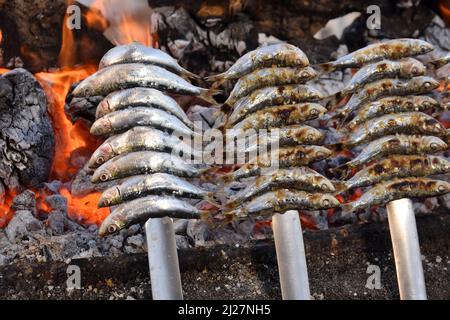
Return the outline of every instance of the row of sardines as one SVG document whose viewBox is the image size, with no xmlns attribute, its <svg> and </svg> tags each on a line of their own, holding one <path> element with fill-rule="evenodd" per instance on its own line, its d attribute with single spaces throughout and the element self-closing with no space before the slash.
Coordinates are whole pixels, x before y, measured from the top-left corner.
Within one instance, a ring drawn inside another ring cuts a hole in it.
<svg viewBox="0 0 450 320">
<path fill-rule="evenodd" d="M 195 206 L 190 199 L 207 200 L 213 202 L 213 195 L 192 183 L 189 179 L 201 176 L 201 170 L 179 154 L 189 153 L 190 149 L 180 137 L 192 137 L 196 134 L 194 125 L 180 106 L 169 94 L 178 94 L 196 96 L 215 103 L 211 95 L 214 91 L 192 85 L 189 81 L 198 77 L 180 66 L 177 61 L 163 51 L 145 46 L 138 43 L 127 45 L 117 46 L 106 53 L 101 60 L 98 71 L 81 82 L 73 91 L 74 97 L 104 96 L 96 110 L 96 120 L 91 127 L 91 134 L 107 138 L 93 154 L 88 164 L 89 168 L 93 170 L 92 183 L 112 184 L 102 192 L 98 207 L 113 207 L 111 212 L 100 227 L 98 235 L 102 236 L 115 233 L 133 224 L 143 222 L 152 217 L 199 218 L 206 213 Z"/>
<path fill-rule="evenodd" d="M 450 192 L 450 183 L 425 176 L 450 173 L 450 163 L 445 157 L 437 155 L 448 150 L 448 130 L 433 116 L 449 107 L 427 95 L 440 86 L 436 80 L 426 75 L 426 65 L 411 57 L 429 53 L 434 47 L 425 41 L 412 39 L 398 39 L 372 44 L 327 64 L 312 66 L 303 51 L 292 45 L 284 43 L 261 47 L 244 55 L 225 72 L 205 79 L 213 83 L 213 89 L 200 88 L 191 84 L 188 80 L 198 80 L 197 76 L 182 68 L 176 61 L 164 52 L 135 43 L 112 48 L 101 60 L 98 72 L 82 81 L 73 92 L 74 97 L 104 96 L 97 108 L 96 119 L 90 130 L 92 134 L 108 137 L 92 156 L 88 166 L 93 169 L 92 182 L 114 183 L 102 193 L 99 206 L 112 206 L 112 211 L 100 228 L 100 235 L 111 234 L 138 222 L 144 222 L 151 217 L 208 218 L 218 213 L 231 217 L 267 217 L 276 212 L 291 210 L 317 210 L 341 207 L 344 212 L 354 212 L 376 204 L 380 205 L 396 199 L 437 196 Z M 193 124 L 170 94 L 193 95 L 213 103 L 217 87 L 227 82 L 235 85 L 222 107 L 227 114 L 223 128 L 225 133 L 225 148 L 238 135 L 252 129 L 258 136 L 246 141 L 245 150 L 256 157 L 236 170 L 219 177 L 225 185 L 244 179 L 246 187 L 225 200 L 221 195 L 204 190 L 191 179 L 211 174 L 211 170 L 201 169 L 178 156 L 180 148 L 185 152 L 189 150 L 175 133 L 192 136 L 196 135 Z M 343 106 L 324 106 L 325 95 L 308 82 L 322 73 L 345 68 L 359 68 L 344 90 L 333 97 L 349 101 Z M 330 180 L 315 165 L 338 154 L 342 148 L 356 150 L 357 157 L 334 170 L 342 179 Z M 271 159 L 254 152 L 261 144 L 270 144 L 274 128 L 278 145 L 278 164 L 274 168 Z M 339 193 L 358 187 L 367 187 L 367 192 L 354 202 L 342 204 L 336 199 Z M 343 138 L 337 143 L 324 145 L 327 128 L 336 119 Z M 205 200 L 219 208 L 208 211 L 198 209 L 194 201 Z M 433 63 L 443 65 L 450 61 L 448 55 Z M 269 135 L 258 135 L 264 129 Z"/>
</svg>

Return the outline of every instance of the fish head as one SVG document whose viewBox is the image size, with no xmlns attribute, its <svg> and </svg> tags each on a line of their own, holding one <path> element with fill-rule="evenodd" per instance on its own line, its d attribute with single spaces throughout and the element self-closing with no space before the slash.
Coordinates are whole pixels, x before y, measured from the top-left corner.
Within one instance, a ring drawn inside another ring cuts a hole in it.
<svg viewBox="0 0 450 320">
<path fill-rule="evenodd" d="M 425 131 L 430 132 L 439 136 L 441 136 L 445 133 L 445 129 L 441 123 L 437 120 L 427 115 L 423 114 L 423 117 L 418 117 L 418 123 Z"/>
<path fill-rule="evenodd" d="M 445 150 L 448 148 L 448 145 L 441 139 L 437 137 L 431 136 L 425 136 L 420 139 L 423 139 L 423 144 L 419 144 L 420 148 L 422 152 L 431 152 L 433 153 Z"/>
<path fill-rule="evenodd" d="M 430 43 L 426 41 L 418 39 L 416 39 L 415 42 L 415 50 L 417 54 L 425 54 L 429 52 L 434 50 L 434 46 Z"/>
<path fill-rule="evenodd" d="M 423 93 L 427 93 L 439 87 L 439 82 L 432 78 L 427 76 L 419 76 L 412 79 L 408 82 L 408 87 L 412 90 Z"/>
<path fill-rule="evenodd" d="M 98 207 L 107 207 L 116 204 L 117 201 L 120 197 L 120 192 L 118 187 L 114 185 L 114 187 L 109 188 L 104 191 L 103 192 L 100 198 L 98 203 Z"/>
<path fill-rule="evenodd" d="M 96 115 L 95 115 L 97 119 L 101 117 L 110 112 L 110 107 L 109 103 L 107 99 L 103 99 L 98 105 L 96 111 Z"/>
<path fill-rule="evenodd" d="M 113 154 L 113 150 L 111 144 L 107 142 L 105 142 L 94 152 L 90 159 L 87 165 L 91 168 L 97 168 L 111 158 Z"/>
<path fill-rule="evenodd" d="M 429 158 L 430 160 L 430 166 L 434 169 L 445 172 L 450 172 L 450 162 L 446 159 L 441 157 L 435 156 L 433 156 Z"/>
<path fill-rule="evenodd" d="M 401 70 L 400 70 L 402 75 L 408 77 L 408 76 L 412 76 L 414 77 L 424 75 L 426 71 L 426 68 L 424 64 L 417 60 L 413 58 L 406 58 L 401 64 Z"/>
<path fill-rule="evenodd" d="M 336 191 L 335 186 L 329 180 L 325 178 L 320 178 L 322 179 L 318 179 L 318 184 L 323 192 L 331 193 Z"/>
<path fill-rule="evenodd" d="M 326 113 L 327 111 L 327 109 L 319 104 L 313 103 L 307 105 L 307 110 L 305 110 L 310 116 L 312 118 L 316 118 Z"/>
<path fill-rule="evenodd" d="M 111 171 L 106 168 L 99 167 L 94 173 L 92 176 L 91 181 L 93 183 L 99 183 L 108 181 L 113 179 L 113 176 Z"/>
<path fill-rule="evenodd" d="M 308 143 L 312 144 L 316 142 L 321 141 L 324 139 L 324 135 L 318 130 L 314 128 L 309 128 L 305 127 L 300 130 L 296 131 L 293 132 L 293 135 L 297 137 L 300 140 L 304 140 L 306 144 L 307 143 Z"/>
<path fill-rule="evenodd" d="M 312 197 L 313 197 L 312 202 L 313 203 L 315 208 L 320 209 L 326 209 L 339 207 L 340 203 L 336 197 L 331 194 L 313 194 Z"/>
<path fill-rule="evenodd" d="M 317 76 L 317 72 L 312 68 L 310 67 L 306 67 L 300 70 L 300 74 L 301 78 L 307 79 L 311 79 L 316 77 Z"/>
<path fill-rule="evenodd" d="M 445 194 L 450 192 L 450 183 L 447 182 L 442 180 L 435 180 L 435 184 L 436 189 L 439 193 L 440 194 Z"/>
<path fill-rule="evenodd" d="M 90 129 L 90 133 L 97 136 L 104 135 L 112 130 L 112 125 L 110 120 L 105 117 L 103 117 L 98 119 L 97 119 L 92 125 Z"/>
<path fill-rule="evenodd" d="M 114 211 L 107 216 L 100 226 L 99 229 L 98 233 L 99 237 L 103 237 L 114 234 L 125 228 L 127 226 L 125 222 L 126 220 L 124 216 L 120 213 L 117 213 Z"/>
<path fill-rule="evenodd" d="M 314 148 L 313 153 L 314 153 L 313 157 L 314 157 L 316 161 L 320 161 L 325 159 L 331 156 L 332 155 L 332 151 L 324 147 L 320 146 L 314 146 Z"/>
<path fill-rule="evenodd" d="M 426 96 L 414 96 L 413 99 L 413 104 L 414 106 L 419 105 L 424 107 L 428 109 L 435 108 L 437 108 L 441 105 L 436 100 L 430 97 Z"/>
</svg>

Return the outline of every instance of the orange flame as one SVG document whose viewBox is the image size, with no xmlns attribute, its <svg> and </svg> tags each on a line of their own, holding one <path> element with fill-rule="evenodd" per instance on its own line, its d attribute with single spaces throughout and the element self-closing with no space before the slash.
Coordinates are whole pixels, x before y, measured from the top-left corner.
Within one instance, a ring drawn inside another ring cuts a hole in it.
<svg viewBox="0 0 450 320">
<path fill-rule="evenodd" d="M 85 78 L 96 71 L 98 67 L 91 65 L 75 66 L 78 57 L 77 44 L 72 31 L 67 28 L 64 20 L 62 36 L 62 44 L 59 59 L 60 69 L 34 74 L 46 92 L 48 100 L 48 109 L 52 122 L 55 134 L 55 153 L 51 171 L 51 179 L 56 179 L 63 182 L 70 182 L 101 142 L 100 140 L 90 135 L 88 126 L 85 122 L 79 121 L 73 123 L 66 117 L 64 109 L 66 96 L 72 84 Z M 151 10 L 145 1 L 146 6 L 142 7 L 144 2 L 134 1 L 134 9 L 130 13 L 128 6 L 131 2 L 124 6 L 124 2 L 116 0 L 95 0 L 84 16 L 88 26 L 104 32 L 105 36 L 113 43 L 117 45 L 138 41 L 146 45 L 156 45 L 156 36 L 151 32 L 150 17 Z M 98 208 L 97 204 L 101 194 L 96 192 L 83 196 L 73 196 L 67 187 L 62 187 L 58 192 L 68 199 L 68 215 L 74 220 L 84 224 L 100 224 L 109 212 L 108 208 Z M 4 227 L 13 215 L 10 207 L 16 192 L 8 191 L 4 200 L 0 205 L 0 227 Z M 49 213 L 51 209 L 45 204 L 44 200 L 47 194 L 41 190 L 36 192 L 39 209 Z M 90 48 L 94 43 L 86 43 L 86 38 L 81 38 L 83 48 Z M 30 54 L 26 47 L 21 47 L 22 54 Z M 0 74 L 6 73 L 8 69 L 0 68 Z"/>
<path fill-rule="evenodd" d="M 13 214 L 11 208 L 12 201 L 14 197 L 16 194 L 15 190 L 7 190 L 6 195 L 5 193 L 4 199 L 0 200 L 0 228 L 5 227 L 8 222 L 11 218 Z"/>
<path fill-rule="evenodd" d="M 89 10 L 85 16 L 86 21 L 89 27 L 103 31 L 105 36 L 115 45 L 121 45 L 130 43 L 136 41 L 148 46 L 156 46 L 156 35 L 152 28 L 151 21 L 151 9 L 146 2 L 136 1 L 106 0 L 95 0 L 91 5 Z"/>
</svg>

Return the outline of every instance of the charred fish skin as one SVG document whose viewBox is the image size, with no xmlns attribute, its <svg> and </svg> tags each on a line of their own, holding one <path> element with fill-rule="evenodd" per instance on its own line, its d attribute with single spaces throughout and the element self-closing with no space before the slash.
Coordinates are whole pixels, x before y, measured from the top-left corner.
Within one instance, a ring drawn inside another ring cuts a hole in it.
<svg viewBox="0 0 450 320">
<path fill-rule="evenodd" d="M 302 166 L 306 166 L 314 162 L 317 162 L 325 159 L 331 156 L 332 154 L 331 150 L 321 146 L 309 145 L 301 145 L 297 146 L 279 148 L 278 153 L 277 166 L 280 168 L 288 168 Z M 273 159 L 269 153 L 268 156 L 264 157 L 259 156 L 256 158 L 243 165 L 237 170 L 225 176 L 223 180 L 232 181 L 239 180 L 245 178 L 260 175 L 263 169 L 274 167 Z"/>
<path fill-rule="evenodd" d="M 396 39 L 375 43 L 348 54 L 332 62 L 330 62 L 318 66 L 325 71 L 332 71 L 338 69 L 360 67 L 366 64 L 384 59 L 393 60 L 397 60 L 403 58 L 425 54 L 435 49 L 433 45 L 423 40 L 407 38 L 402 39 Z"/>
<path fill-rule="evenodd" d="M 182 159 L 178 157 L 168 153 L 149 151 L 139 151 L 120 155 L 106 162 L 96 169 L 91 179 L 91 182 L 96 183 L 108 181 L 127 177 L 135 175 L 147 174 L 161 172 L 171 174 L 182 177 L 195 177 L 201 174 L 199 170 Z"/>
<path fill-rule="evenodd" d="M 343 96 L 344 95 L 354 92 L 365 84 L 385 78 L 393 78 L 397 77 L 402 78 L 411 78 L 424 75 L 426 71 L 426 67 L 419 61 L 413 58 L 406 58 L 399 61 L 383 60 L 376 63 L 364 66 L 353 76 L 350 82 L 342 92 Z"/>
<path fill-rule="evenodd" d="M 260 146 L 264 145 L 269 146 L 277 144 L 280 147 L 300 145 L 302 144 L 307 145 L 317 145 L 322 143 L 325 137 L 324 134 L 317 129 L 306 125 L 293 125 L 276 129 L 272 129 L 267 131 L 267 135 L 262 135 L 260 131 L 258 135 L 254 135 L 255 131 L 248 132 L 244 131 L 227 130 L 226 141 L 227 150 L 233 150 L 235 143 L 234 139 L 235 137 L 243 139 L 242 141 L 246 142 L 245 147 L 246 152 L 257 152 Z M 257 142 L 256 144 L 249 144 L 252 142 Z M 248 141 L 243 140 L 248 137 Z"/>
<path fill-rule="evenodd" d="M 198 187 L 179 177 L 164 173 L 156 173 L 148 175 L 133 176 L 124 180 L 119 184 L 104 190 L 98 204 L 99 207 L 106 207 L 120 204 L 123 202 L 149 195 L 159 195 L 163 194 L 186 198 L 199 199 L 208 199 L 212 197 L 212 194 Z"/>
<path fill-rule="evenodd" d="M 298 68 L 275 68 L 271 67 L 271 68 L 258 69 L 242 77 L 238 80 L 225 103 L 230 106 L 232 106 L 240 99 L 246 96 L 255 90 L 267 87 L 296 84 L 301 84 L 316 77 L 317 74 L 315 70 L 310 67 Z"/>
<path fill-rule="evenodd" d="M 315 171 L 307 167 L 297 167 L 299 168 L 279 169 L 268 175 L 263 175 L 257 178 L 254 182 L 250 184 L 243 190 L 239 192 L 226 203 L 225 208 L 229 210 L 254 197 L 263 193 L 277 189 L 283 189 L 287 188 L 312 192 L 319 192 L 330 193 L 335 192 L 335 187 L 328 179 Z"/>
<path fill-rule="evenodd" d="M 167 216 L 175 218 L 196 219 L 200 218 L 203 212 L 185 201 L 172 197 L 153 195 L 142 197 L 120 205 L 109 214 L 102 223 L 99 229 L 99 236 L 101 237 L 115 233 L 134 224 L 144 222 L 150 218 L 159 218 Z"/>
<path fill-rule="evenodd" d="M 235 210 L 228 212 L 228 215 L 233 215 L 240 218 L 251 216 L 266 216 L 275 213 L 294 209 L 301 210 L 314 210 L 334 208 L 339 207 L 339 202 L 332 194 L 314 193 L 310 193 L 303 191 L 284 189 L 274 191 L 263 194 L 244 204 Z"/>
<path fill-rule="evenodd" d="M 217 91 L 197 87 L 191 84 L 182 78 L 171 72 L 163 68 L 153 65 L 148 65 L 137 63 L 124 64 L 108 66 L 96 72 L 79 83 L 72 93 L 74 97 L 106 96 L 114 91 L 138 87 L 146 87 L 177 94 L 199 96 L 205 100 L 215 103 L 211 96 Z"/>
<path fill-rule="evenodd" d="M 450 163 L 446 158 L 430 155 L 393 155 L 379 161 L 359 171 L 350 179 L 344 182 L 346 189 L 369 186 L 380 182 L 394 178 L 421 177 L 438 174 L 443 174 L 450 173 Z"/>
<path fill-rule="evenodd" d="M 346 116 L 360 108 L 360 106 L 364 103 L 376 100 L 381 97 L 398 95 L 402 96 L 407 95 L 423 94 L 428 93 L 439 87 L 439 82 L 432 78 L 427 76 L 419 76 L 406 81 L 397 79 L 384 79 L 373 82 L 366 85 L 362 89 L 352 96 L 346 105 L 341 109 L 337 111 L 337 115 Z"/>
<path fill-rule="evenodd" d="M 193 128 L 193 124 L 186 115 L 184 111 L 174 99 L 157 90 L 150 88 L 139 88 L 133 88 L 117 91 L 110 94 L 103 99 L 97 107 L 96 112 L 96 119 L 100 118 L 112 112 L 135 106 L 147 106 L 160 109 L 166 111 L 175 116 L 185 123 L 188 127 Z"/>
<path fill-rule="evenodd" d="M 433 135 L 439 137 L 447 137 L 447 130 L 439 121 L 428 115 L 421 112 L 406 112 L 408 113 L 394 114 L 390 114 L 369 120 L 365 123 L 361 124 L 352 130 L 349 139 L 344 142 L 345 145 L 350 147 L 358 145 L 368 141 L 371 141 L 380 137 L 397 133 L 414 134 Z"/>
<path fill-rule="evenodd" d="M 350 129 L 356 127 L 356 125 L 360 124 L 370 119 L 383 115 L 393 113 L 413 112 L 424 111 L 432 109 L 445 109 L 445 106 L 441 106 L 439 102 L 432 98 L 427 96 L 389 96 L 366 104 L 359 109 L 355 117 L 350 121 L 346 127 Z"/>
<path fill-rule="evenodd" d="M 258 130 L 263 129 L 277 128 L 285 126 L 300 124 L 307 121 L 316 119 L 326 113 L 328 109 L 317 103 L 301 103 L 299 104 L 285 105 L 270 107 L 250 114 L 231 128 L 232 130 L 239 131 L 244 131 L 250 129 Z"/>
<path fill-rule="evenodd" d="M 99 69 L 103 69 L 109 66 L 121 64 L 136 63 L 149 64 L 159 66 L 179 75 L 191 78 L 199 78 L 198 76 L 181 67 L 176 60 L 168 54 L 161 50 L 143 45 L 139 43 L 135 42 L 127 45 L 119 45 L 109 50 L 102 58 L 99 64 Z"/>
<path fill-rule="evenodd" d="M 254 91 L 249 95 L 240 99 L 237 101 L 231 114 L 227 120 L 227 126 L 228 128 L 244 118 L 248 115 L 271 106 L 287 104 L 293 104 L 301 102 L 312 102 L 320 100 L 323 98 L 323 94 L 315 88 L 305 85 L 286 85 L 288 86 L 270 87 L 263 88 Z"/>
<path fill-rule="evenodd" d="M 433 64 L 435 68 L 439 68 L 449 63 L 450 63 L 450 52 L 447 52 L 447 54 L 436 60 L 431 62 L 432 66 Z"/>
<path fill-rule="evenodd" d="M 257 69 L 276 66 L 279 67 L 305 67 L 309 65 L 309 60 L 302 50 L 292 45 L 285 43 L 264 46 L 247 53 L 238 59 L 228 70 L 223 73 L 211 76 L 206 78 L 207 81 L 223 83 L 225 81 L 237 79 Z"/>
<path fill-rule="evenodd" d="M 169 134 L 160 130 L 149 127 L 133 127 L 133 128 L 121 134 L 112 136 L 102 143 L 92 155 L 88 163 L 89 168 L 94 169 L 98 167 L 107 161 L 119 155 L 136 151 L 151 151 L 170 152 L 181 149 L 184 151 L 189 149 L 180 147 L 184 143 L 175 136 Z"/>
<path fill-rule="evenodd" d="M 404 178 L 402 179 L 395 179 L 391 181 L 380 183 L 374 186 L 366 192 L 356 201 L 342 205 L 343 211 L 345 213 L 358 211 L 362 209 L 369 208 L 374 205 L 383 205 L 391 201 L 403 198 L 421 198 L 439 196 L 450 192 L 450 183 L 444 181 L 426 178 Z"/>
<path fill-rule="evenodd" d="M 427 154 L 441 152 L 448 149 L 448 145 L 441 139 L 437 137 L 431 136 L 404 135 L 399 134 L 397 135 L 391 135 L 380 138 L 371 142 L 361 151 L 357 157 L 338 168 L 355 168 L 372 160 L 375 160 L 385 156 L 394 154 L 399 155 Z"/>
<path fill-rule="evenodd" d="M 109 135 L 127 130 L 135 126 L 149 126 L 168 131 L 175 132 L 178 134 L 190 137 L 190 136 L 194 136 L 194 132 L 180 120 L 176 117 L 162 110 L 148 107 L 135 107 L 133 108 L 119 110 L 108 114 L 96 120 L 92 125 L 90 131 L 91 135 L 104 136 Z"/>
</svg>

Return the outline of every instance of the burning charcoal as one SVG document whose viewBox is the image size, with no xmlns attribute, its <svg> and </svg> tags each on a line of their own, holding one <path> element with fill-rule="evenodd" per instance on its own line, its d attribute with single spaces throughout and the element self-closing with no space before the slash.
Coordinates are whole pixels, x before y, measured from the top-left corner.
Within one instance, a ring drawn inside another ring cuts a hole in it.
<svg viewBox="0 0 450 320">
<path fill-rule="evenodd" d="M 0 180 L 0 205 L 2 205 L 4 203 L 5 199 L 5 195 L 6 191 L 4 186 L 2 182 Z"/>
<path fill-rule="evenodd" d="M 190 219 L 187 228 L 187 234 L 189 237 L 195 244 L 195 246 L 204 246 L 211 236 L 211 231 L 206 222 L 199 220 Z"/>
<path fill-rule="evenodd" d="M 29 190 L 25 190 L 25 191 L 15 197 L 14 196 L 13 202 L 11 207 L 14 211 L 27 210 L 33 212 L 37 211 L 36 210 L 36 205 L 35 194 L 33 191 Z"/>
<path fill-rule="evenodd" d="M 16 242 L 16 241 L 29 236 L 31 232 L 37 231 L 42 229 L 43 227 L 42 223 L 35 218 L 30 211 L 26 210 L 20 210 L 15 212 L 15 214 L 9 223 L 5 230 L 7 236 L 10 242 Z"/>
<path fill-rule="evenodd" d="M 44 91 L 33 75 L 23 69 L 16 69 L 0 76 L 0 130 L 2 134 L 0 142 L 4 155 L 0 161 L 0 178 L 7 188 L 14 189 L 22 187 L 33 187 L 38 186 L 47 180 L 51 166 L 54 144 L 54 133 L 47 110 L 47 103 Z"/>
<path fill-rule="evenodd" d="M 8 262 L 8 258 L 5 256 L 1 254 L 0 255 L 0 266 L 6 265 Z"/>
<path fill-rule="evenodd" d="M 46 224 L 49 229 L 50 230 L 52 235 L 60 235 L 64 233 L 65 227 L 67 220 L 66 216 L 62 211 L 58 210 L 53 210 L 46 220 Z"/>
<path fill-rule="evenodd" d="M 77 98 L 79 97 L 72 98 L 69 102 L 65 104 L 65 111 L 66 115 L 70 118 L 72 122 L 74 122 L 79 119 L 85 119 L 91 122 L 91 123 L 95 121 L 95 117 L 96 109 L 99 103 L 103 100 L 104 96 L 95 96 L 86 98 L 85 97 Z"/>
<path fill-rule="evenodd" d="M 126 239 L 124 248 L 124 252 L 128 254 L 132 254 L 146 252 L 146 243 L 143 235 L 141 234 L 136 234 L 138 235 L 131 236 Z"/>
<path fill-rule="evenodd" d="M 176 234 L 175 237 L 176 245 L 177 249 L 186 249 L 191 247 L 189 243 L 188 237 L 183 235 L 180 235 Z"/>
<path fill-rule="evenodd" d="M 450 211 L 450 193 L 437 198 L 440 204 L 442 207 L 443 212 L 445 212 L 449 213 Z"/>
<path fill-rule="evenodd" d="M 189 219 L 174 219 L 173 225 L 175 234 L 186 234 L 187 226 L 189 222 Z"/>
<path fill-rule="evenodd" d="M 45 202 L 49 205 L 51 209 L 64 212 L 67 212 L 67 198 L 58 194 L 54 194 L 56 195 L 51 195 L 46 197 L 45 200 Z"/>
</svg>

